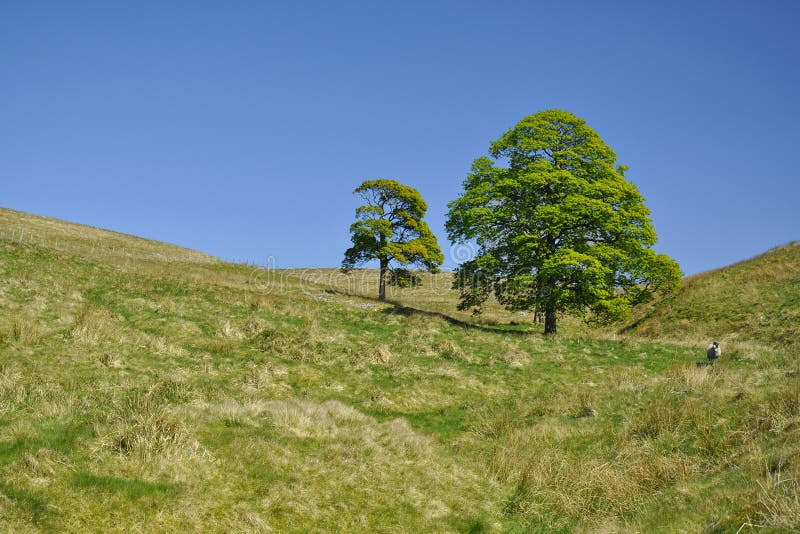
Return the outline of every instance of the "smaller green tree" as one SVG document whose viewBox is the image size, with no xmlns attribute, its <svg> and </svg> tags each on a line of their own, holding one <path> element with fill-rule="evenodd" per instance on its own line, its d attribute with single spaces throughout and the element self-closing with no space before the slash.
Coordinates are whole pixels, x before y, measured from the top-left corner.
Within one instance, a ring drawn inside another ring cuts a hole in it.
<svg viewBox="0 0 800 534">
<path fill-rule="evenodd" d="M 379 262 L 379 300 L 384 301 L 386 297 L 387 274 L 392 273 L 388 281 L 403 286 L 413 279 L 413 275 L 403 267 L 412 266 L 421 267 L 436 273 L 444 258 L 436 238 L 422 218 L 427 210 L 427 205 L 417 190 L 393 180 L 378 179 L 364 181 L 354 192 L 362 197 L 365 203 L 356 209 L 356 220 L 350 227 L 352 246 L 346 250 L 342 266 L 342 272 L 348 272 L 357 266 L 375 260 Z M 400 268 L 391 269 L 393 264 L 400 264 Z"/>
</svg>

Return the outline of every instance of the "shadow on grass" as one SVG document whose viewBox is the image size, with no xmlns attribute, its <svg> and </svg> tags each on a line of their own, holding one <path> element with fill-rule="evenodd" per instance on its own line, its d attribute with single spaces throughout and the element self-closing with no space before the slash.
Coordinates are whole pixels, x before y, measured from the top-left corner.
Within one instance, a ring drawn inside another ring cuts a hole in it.
<svg viewBox="0 0 800 534">
<path fill-rule="evenodd" d="M 17 507 L 23 514 L 27 515 L 32 524 L 46 532 L 55 532 L 50 520 L 53 518 L 53 512 L 47 502 L 40 493 L 19 488 L 2 481 L 0 481 L 0 496 L 4 496 L 9 508 Z"/>
<path fill-rule="evenodd" d="M 337 295 L 365 300 L 379 304 L 393 306 L 384 310 L 383 313 L 391 315 L 414 316 L 414 315 L 440 319 L 454 326 L 491 333 L 511 334 L 524 336 L 528 335 L 543 334 L 540 330 L 530 330 L 531 324 L 514 322 L 503 324 L 491 325 L 467 321 L 439 312 L 411 307 L 394 300 L 381 301 L 377 298 L 365 295 L 323 286 L 321 284 L 317 284 L 325 294 L 332 295 Z"/>
<path fill-rule="evenodd" d="M 89 473 L 81 472 L 76 474 L 71 478 L 71 483 L 74 487 L 97 492 L 115 493 L 123 495 L 129 500 L 135 500 L 147 497 L 155 498 L 164 497 L 177 497 L 181 489 L 179 484 L 160 482 L 150 482 L 138 479 L 109 476 L 97 476 Z"/>
<path fill-rule="evenodd" d="M 637 328 L 648 320 L 656 316 L 656 310 L 654 308 L 632 322 L 626 325 L 619 329 L 617 333 L 622 335 L 634 332 Z"/>
<path fill-rule="evenodd" d="M 518 328 L 524 326 L 517 323 L 490 325 L 461 320 L 443 313 L 420 309 L 407 306 L 395 301 L 385 301 L 386 304 L 390 304 L 394 307 L 386 309 L 383 313 L 387 314 L 407 316 L 421 316 L 440 319 L 452 325 L 467 329 L 472 329 L 484 332 L 520 335 L 527 335 L 538 334 L 539 332 Z"/>
</svg>

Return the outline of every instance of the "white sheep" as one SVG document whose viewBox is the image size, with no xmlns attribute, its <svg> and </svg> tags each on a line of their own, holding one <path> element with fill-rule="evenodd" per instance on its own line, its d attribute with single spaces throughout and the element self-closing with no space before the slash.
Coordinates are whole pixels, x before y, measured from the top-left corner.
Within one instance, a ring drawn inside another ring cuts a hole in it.
<svg viewBox="0 0 800 534">
<path fill-rule="evenodd" d="M 707 347 L 706 352 L 708 359 L 712 363 L 721 356 L 721 350 L 720 346 L 718 342 L 714 341 Z"/>
</svg>

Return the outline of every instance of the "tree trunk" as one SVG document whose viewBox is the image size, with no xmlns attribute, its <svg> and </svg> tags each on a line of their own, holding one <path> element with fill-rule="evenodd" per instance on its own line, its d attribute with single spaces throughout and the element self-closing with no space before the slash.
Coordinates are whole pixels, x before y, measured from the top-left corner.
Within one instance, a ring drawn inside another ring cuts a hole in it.
<svg viewBox="0 0 800 534">
<path fill-rule="evenodd" d="M 555 335 L 557 332 L 557 328 L 556 311 L 554 306 L 548 304 L 545 308 L 545 320 L 544 335 Z"/>
<path fill-rule="evenodd" d="M 385 277 L 388 270 L 388 259 L 382 258 L 380 260 L 379 289 L 379 301 L 386 301 L 386 282 Z"/>
<path fill-rule="evenodd" d="M 544 318 L 544 335 L 555 335 L 557 332 L 557 314 L 556 297 L 557 275 L 551 274 L 537 286 L 537 297 L 542 298 Z M 556 239 L 548 236 L 547 241 L 548 247 L 552 252 L 551 256 L 556 254 L 557 250 Z"/>
</svg>

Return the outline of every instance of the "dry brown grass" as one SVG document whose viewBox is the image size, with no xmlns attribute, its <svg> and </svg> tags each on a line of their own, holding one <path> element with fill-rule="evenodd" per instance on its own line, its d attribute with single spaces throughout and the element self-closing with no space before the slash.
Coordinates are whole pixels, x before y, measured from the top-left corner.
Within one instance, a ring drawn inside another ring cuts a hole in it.
<svg viewBox="0 0 800 534">
<path fill-rule="evenodd" d="M 69 335 L 73 341 L 95 345 L 103 341 L 122 342 L 123 334 L 123 328 L 120 324 L 123 318 L 113 313 L 106 308 L 89 303 L 85 303 L 80 310 L 75 319 L 74 325 Z"/>
<path fill-rule="evenodd" d="M 4 339 L 16 344 L 25 345 L 31 345 L 36 343 L 42 337 L 43 333 L 42 329 L 35 318 L 24 315 L 13 315 L 7 325 L 0 330 L 0 340 Z"/>
<path fill-rule="evenodd" d="M 515 494 L 509 503 L 509 511 L 520 514 L 534 521 L 549 522 L 554 511 L 565 520 L 629 513 L 642 504 L 642 488 L 624 465 L 616 465 L 605 461 L 578 457 L 567 453 L 558 445 L 561 439 L 556 428 L 548 428 L 541 425 L 537 428 L 514 431 L 494 453 L 489 469 L 500 480 L 514 481 L 516 486 Z"/>
<path fill-rule="evenodd" d="M 624 441 L 617 445 L 612 455 L 605 458 L 586 456 L 572 452 L 566 443 L 581 436 L 554 422 L 544 421 L 532 427 L 520 429 L 511 421 L 493 423 L 502 426 L 483 426 L 483 434 L 486 438 L 505 436 L 496 447 L 488 468 L 492 475 L 500 480 L 514 482 L 516 490 L 508 504 L 508 510 L 526 517 L 531 524 L 547 524 L 549 529 L 558 530 L 576 522 L 594 530 L 603 527 L 616 531 L 617 527 L 609 527 L 609 520 L 639 513 L 649 505 L 652 497 L 663 488 L 689 480 L 701 470 L 698 460 L 678 451 L 667 454 L 654 448 L 650 441 Z"/>
<path fill-rule="evenodd" d="M 498 345 L 497 349 L 492 355 L 488 363 L 491 364 L 498 362 L 508 365 L 514 368 L 523 368 L 530 360 L 530 356 L 525 350 L 521 348 L 519 340 L 507 339 L 503 339 Z"/>
<path fill-rule="evenodd" d="M 95 438 L 91 446 L 93 456 L 98 463 L 123 463 L 126 469 L 146 478 L 168 476 L 180 481 L 200 475 L 211 469 L 215 461 L 213 456 L 192 434 L 190 425 L 174 406 L 192 399 L 192 391 L 185 383 L 167 380 L 158 382 L 145 390 L 137 390 L 109 406 L 103 417 L 94 423 Z"/>
<path fill-rule="evenodd" d="M 436 355 L 447 360 L 456 360 L 465 359 L 465 353 L 461 347 L 450 339 L 443 339 L 434 343 L 433 350 Z"/>
<path fill-rule="evenodd" d="M 392 361 L 394 357 L 389 347 L 384 344 L 374 348 L 370 353 L 369 357 L 369 361 L 373 363 L 377 363 L 386 364 Z"/>
<path fill-rule="evenodd" d="M 796 479 L 786 479 L 779 477 L 770 477 L 766 485 L 760 485 L 762 493 L 758 503 L 758 517 L 757 522 L 754 526 L 788 532 L 796 532 L 800 527 L 800 482 Z"/>
<path fill-rule="evenodd" d="M 123 363 L 123 359 L 119 353 L 113 352 L 105 352 L 100 356 L 99 361 L 103 366 L 113 368 L 117 368 L 122 367 Z"/>
<path fill-rule="evenodd" d="M 0 402 L 4 401 L 21 402 L 26 398 L 28 391 L 27 385 L 23 382 L 21 370 L 17 364 L 0 364 L 0 395 L 1 393 Z"/>
<path fill-rule="evenodd" d="M 289 372 L 287 366 L 271 362 L 264 363 L 253 363 L 249 365 L 240 380 L 243 387 L 265 392 L 268 391 L 270 395 L 276 398 L 280 398 L 292 393 L 292 388 L 286 382 Z"/>
<path fill-rule="evenodd" d="M 667 374 L 667 378 L 673 383 L 677 389 L 685 393 L 691 392 L 700 393 L 711 393 L 716 390 L 721 383 L 725 381 L 727 372 L 722 366 L 711 366 L 692 364 L 684 364 L 674 368 Z"/>
</svg>

